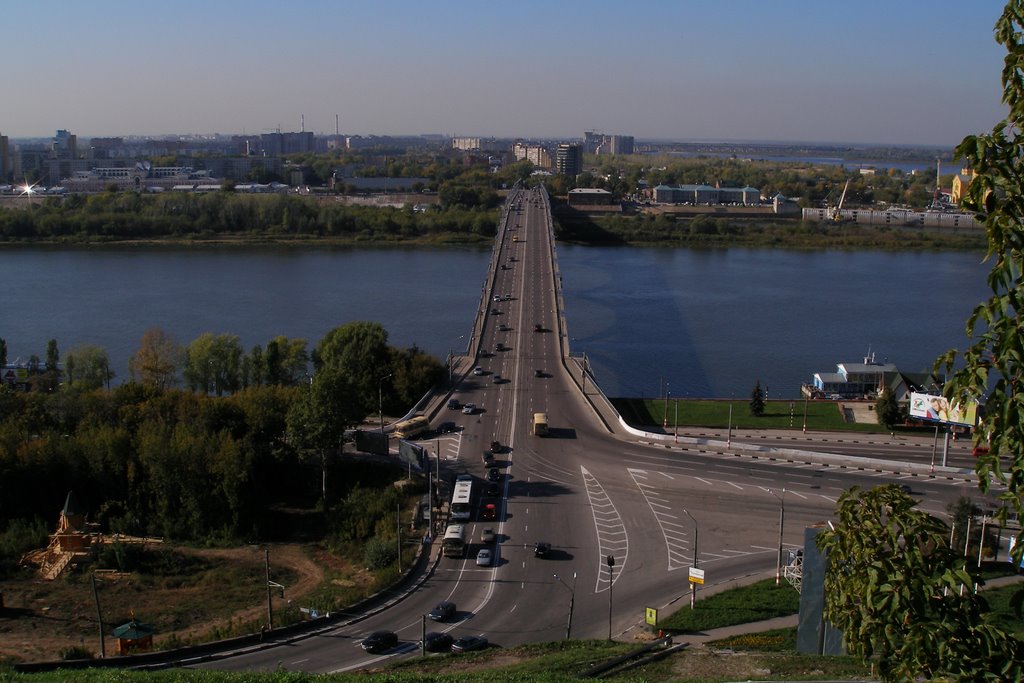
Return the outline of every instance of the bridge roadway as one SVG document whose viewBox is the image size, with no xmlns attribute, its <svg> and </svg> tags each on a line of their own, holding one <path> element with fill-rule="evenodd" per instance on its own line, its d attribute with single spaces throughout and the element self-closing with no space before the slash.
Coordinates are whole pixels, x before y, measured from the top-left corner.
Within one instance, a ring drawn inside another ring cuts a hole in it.
<svg viewBox="0 0 1024 683">
<path fill-rule="evenodd" d="M 732 433 L 637 434 L 622 426 L 591 378 L 584 380 L 580 361 L 570 357 L 548 198 L 541 189 L 509 193 L 468 354 L 462 360 L 452 396 L 479 407 L 473 416 L 445 409 L 446 396 L 437 396 L 429 412 L 435 423 L 453 418 L 461 428 L 428 443 L 446 473 L 471 472 L 479 492 L 486 487 L 482 453 L 493 439 L 501 442 L 499 497 L 476 496 L 474 517 L 466 529 L 473 542 L 464 559 L 437 558 L 423 583 L 394 605 L 304 638 L 201 664 L 217 669 L 335 671 L 374 667 L 398 656 L 416 656 L 425 614 L 442 599 L 457 603 L 457 617 L 445 625 L 428 622 L 426 630 L 448 631 L 453 637 L 481 634 L 500 647 L 565 638 L 573 597 L 572 638 L 630 638 L 643 628 L 645 607 L 657 608 L 662 616 L 687 605 L 689 568 L 696 558 L 707 577 L 703 592 L 755 577 L 774 577 L 778 551 L 780 501 L 785 504 L 784 547 L 801 548 L 805 526 L 828 519 L 841 492 L 853 485 L 869 487 L 886 482 L 909 482 L 926 511 L 943 515 L 948 502 L 961 495 L 978 496 L 972 477 L 950 468 L 899 465 L 902 453 L 929 453 L 933 442 L 860 437 L 858 443 L 831 444 L 828 435 Z M 358 648 L 361 637 L 379 628 L 396 631 L 401 645 L 385 655 L 369 655 Z M 497 531 L 494 567 L 478 567 L 474 562 L 483 527 Z M 547 412 L 551 431 L 547 439 L 531 435 L 532 413 Z M 488 501 L 498 505 L 498 520 L 485 523 L 478 515 Z M 533 544 L 540 539 L 553 546 L 547 558 L 534 557 Z M 851 455 L 881 456 L 887 461 L 868 467 Z M 813 451 L 817 456 L 800 458 L 800 451 Z M 487 374 L 472 374 L 477 365 Z"/>
</svg>

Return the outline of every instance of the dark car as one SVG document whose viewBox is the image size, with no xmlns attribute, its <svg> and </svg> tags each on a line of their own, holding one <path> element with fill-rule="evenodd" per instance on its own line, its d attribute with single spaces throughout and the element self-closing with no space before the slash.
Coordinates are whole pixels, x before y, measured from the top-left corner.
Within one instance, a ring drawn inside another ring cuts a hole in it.
<svg viewBox="0 0 1024 683">
<path fill-rule="evenodd" d="M 377 631 L 372 633 L 361 641 L 361 646 L 363 650 L 372 653 L 378 653 L 385 652 L 395 647 L 398 643 L 398 637 L 394 632 L 388 631 Z"/>
<path fill-rule="evenodd" d="M 489 468 L 494 466 L 494 455 L 489 451 L 484 451 L 482 457 L 484 465 Z"/>
<path fill-rule="evenodd" d="M 455 398 L 450 398 L 447 403 L 447 408 L 450 410 L 456 410 L 460 408 L 460 402 Z"/>
<path fill-rule="evenodd" d="M 492 521 L 496 519 L 496 505 L 492 503 L 487 503 L 484 507 L 482 514 L 482 516 L 485 521 Z"/>
<path fill-rule="evenodd" d="M 538 378 L 543 378 L 545 375 L 543 369 L 535 369 L 535 377 Z"/>
<path fill-rule="evenodd" d="M 492 497 L 500 495 L 500 488 L 498 484 L 493 482 L 488 484 L 485 491 L 486 495 Z"/>
<path fill-rule="evenodd" d="M 446 633 L 436 632 L 430 632 L 426 634 L 422 643 L 424 649 L 429 652 L 446 652 L 450 651 L 453 640 L 452 636 Z"/>
<path fill-rule="evenodd" d="M 459 638 L 452 643 L 451 650 L 454 653 L 463 653 L 482 649 L 488 647 L 488 641 L 486 637 L 482 636 L 465 636 Z"/>
<path fill-rule="evenodd" d="M 496 454 L 501 452 L 502 446 L 500 442 L 496 440 L 490 442 L 490 452 Z"/>
<path fill-rule="evenodd" d="M 429 618 L 434 621 L 447 621 L 455 614 L 456 606 L 454 602 L 448 601 L 446 600 L 441 602 L 430 611 Z"/>
<path fill-rule="evenodd" d="M 534 553 L 536 557 L 544 557 L 548 555 L 550 551 L 551 547 L 550 543 L 540 541 L 535 544 L 534 549 Z"/>
<path fill-rule="evenodd" d="M 438 433 L 443 434 L 454 432 L 456 429 L 456 424 L 451 421 L 446 421 L 441 423 L 440 423 L 437 429 Z"/>
<path fill-rule="evenodd" d="M 534 326 L 534 331 L 537 332 L 543 332 L 544 328 L 542 324 L 537 322 Z"/>
<path fill-rule="evenodd" d="M 501 476 L 500 471 L 496 468 L 492 468 L 488 470 L 487 476 L 487 480 L 491 482 L 496 482 L 500 480 Z"/>
</svg>

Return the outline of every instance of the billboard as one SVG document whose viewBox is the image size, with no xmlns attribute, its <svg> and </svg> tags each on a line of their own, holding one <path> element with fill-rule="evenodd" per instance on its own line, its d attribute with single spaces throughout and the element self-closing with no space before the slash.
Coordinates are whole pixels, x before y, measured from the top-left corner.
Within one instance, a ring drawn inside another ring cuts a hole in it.
<svg viewBox="0 0 1024 683">
<path fill-rule="evenodd" d="M 944 396 L 913 392 L 910 399 L 910 417 L 945 424 L 973 427 L 977 424 L 977 402 L 970 402 L 966 407 L 956 403 L 950 403 Z"/>
</svg>

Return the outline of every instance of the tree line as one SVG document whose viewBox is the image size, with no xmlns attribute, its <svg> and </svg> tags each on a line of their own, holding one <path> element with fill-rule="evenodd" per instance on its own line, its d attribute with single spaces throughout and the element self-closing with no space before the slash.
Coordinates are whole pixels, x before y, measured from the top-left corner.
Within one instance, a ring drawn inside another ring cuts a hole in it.
<svg viewBox="0 0 1024 683">
<path fill-rule="evenodd" d="M 165 332 L 148 330 L 132 360 L 132 380 L 108 389 L 98 374 L 85 371 L 81 355 L 74 365 L 62 384 L 30 392 L 0 387 L 0 571 L 12 569 L 22 551 L 44 544 L 68 491 L 73 489 L 102 530 L 196 542 L 234 542 L 266 538 L 275 505 L 328 509 L 358 483 L 344 475 L 351 468 L 338 458 L 345 432 L 382 408 L 402 413 L 447 375 L 439 361 L 417 349 L 398 349 L 387 344 L 387 332 L 377 323 L 355 322 L 333 329 L 307 354 L 305 340 L 277 338 L 244 354 L 233 335 L 205 335 L 179 349 Z M 328 536 L 346 523 L 335 515 L 328 518 Z M 64 369 L 76 355 L 69 352 Z"/>
<path fill-rule="evenodd" d="M 176 192 L 148 195 L 131 192 L 105 192 L 92 195 L 72 194 L 65 197 L 52 197 L 28 208 L 0 208 L 0 240 L 107 241 L 196 237 L 257 236 L 288 238 L 331 238 L 348 240 L 397 241 L 445 235 L 463 239 L 485 240 L 495 235 L 496 215 L 491 206 L 480 206 L 478 194 L 471 197 L 460 194 L 449 207 L 419 212 L 409 207 L 402 209 L 383 207 L 345 206 L 292 195 L 246 195 L 224 191 L 205 194 L 180 193 Z M 496 199 L 485 203 L 497 205 Z"/>
</svg>

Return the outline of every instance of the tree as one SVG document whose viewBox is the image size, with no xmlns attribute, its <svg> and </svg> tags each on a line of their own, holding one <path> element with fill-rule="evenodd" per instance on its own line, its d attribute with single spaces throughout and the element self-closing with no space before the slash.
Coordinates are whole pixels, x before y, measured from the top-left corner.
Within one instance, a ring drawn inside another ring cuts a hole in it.
<svg viewBox="0 0 1024 683">
<path fill-rule="evenodd" d="M 833 529 L 823 531 L 816 542 L 828 559 L 824 585 L 826 619 L 844 633 L 845 646 L 853 654 L 877 661 L 882 681 L 948 678 L 967 681 L 1020 680 L 1024 672 L 1024 643 L 985 617 L 986 605 L 974 589 L 980 580 L 968 570 L 961 555 L 949 546 L 949 528 L 940 520 L 916 508 L 917 502 L 893 484 L 862 492 L 856 487 L 840 495 Z"/>
<path fill-rule="evenodd" d="M 176 375 L 181 354 L 180 348 L 173 338 L 159 328 L 152 328 L 145 331 L 140 342 L 140 347 L 128 362 L 132 380 L 161 389 L 167 388 L 176 384 Z"/>
<path fill-rule="evenodd" d="M 7 365 L 8 356 L 7 345 L 6 340 L 0 337 L 0 369 Z"/>
<path fill-rule="evenodd" d="M 1001 523 L 1011 511 L 1024 516 L 1024 341 L 1020 318 L 1024 309 L 1024 286 L 1020 280 L 1024 267 L 1024 159 L 1021 149 L 1024 129 L 1024 0 L 1009 0 L 995 27 L 995 39 L 1008 50 L 1002 74 L 1003 101 L 1009 108 L 1008 117 L 997 123 L 990 134 L 967 136 L 956 149 L 956 155 L 964 157 L 975 174 L 966 191 L 963 206 L 978 213 L 985 224 L 988 237 L 988 257 L 993 263 L 987 279 L 993 295 L 977 306 L 966 322 L 966 333 L 971 345 L 960 354 L 953 348 L 936 361 L 936 371 L 951 373 L 942 391 L 949 401 L 965 405 L 978 400 L 983 407 L 984 418 L 975 433 L 976 442 L 990 444 L 989 451 L 977 457 L 976 467 L 982 492 L 989 491 L 993 479 L 1006 486 L 997 496 L 1004 504 L 998 512 Z M 1013 553 L 1018 564 L 1024 551 L 1024 531 L 1020 531 Z"/>
<path fill-rule="evenodd" d="M 234 392 L 241 388 L 241 361 L 243 352 L 239 338 L 235 335 L 225 334 L 215 335 L 207 331 L 186 347 L 183 374 L 187 386 L 190 390 L 221 395 Z"/>
<path fill-rule="evenodd" d="M 54 339 L 50 339 L 47 344 L 45 364 L 45 371 L 52 373 L 57 373 L 59 362 L 59 354 L 57 341 Z"/>
<path fill-rule="evenodd" d="M 91 345 L 81 345 L 68 352 L 65 364 L 66 375 L 69 385 L 86 390 L 98 389 L 109 385 L 110 380 L 115 376 L 110 367 L 109 359 L 105 350 L 99 346 Z"/>
<path fill-rule="evenodd" d="M 297 448 L 319 456 L 321 472 L 321 496 L 324 510 L 327 506 L 327 487 L 326 466 L 328 453 L 341 450 L 345 431 L 359 424 L 365 414 L 352 388 L 341 371 L 335 367 L 326 367 L 316 373 L 309 385 L 303 387 L 302 392 L 292 404 L 287 416 L 289 438 Z"/>
<path fill-rule="evenodd" d="M 352 322 L 329 331 L 318 345 L 313 355 L 314 366 L 317 374 L 324 370 L 336 370 L 350 386 L 363 410 L 363 416 L 376 411 L 380 379 L 390 373 L 388 338 L 387 332 L 379 323 L 363 322 Z"/>
<path fill-rule="evenodd" d="M 752 416 L 759 417 L 763 415 L 765 411 L 765 405 L 764 394 L 761 388 L 760 382 L 758 379 L 751 393 L 751 399 L 749 404 L 750 410 Z"/>
<path fill-rule="evenodd" d="M 895 398 L 891 390 L 887 386 L 881 393 L 876 403 L 875 410 L 878 423 L 891 430 L 894 426 L 903 422 L 905 418 L 903 408 Z"/>
</svg>

